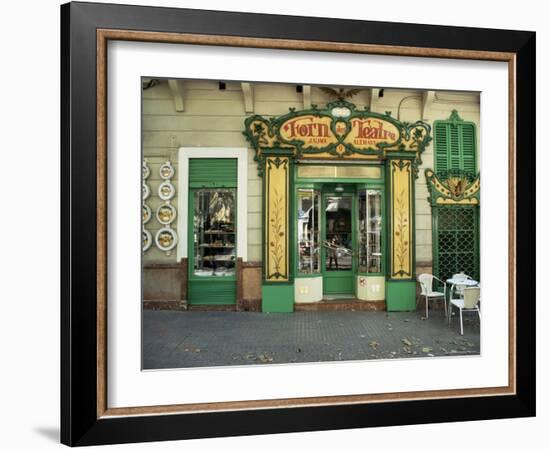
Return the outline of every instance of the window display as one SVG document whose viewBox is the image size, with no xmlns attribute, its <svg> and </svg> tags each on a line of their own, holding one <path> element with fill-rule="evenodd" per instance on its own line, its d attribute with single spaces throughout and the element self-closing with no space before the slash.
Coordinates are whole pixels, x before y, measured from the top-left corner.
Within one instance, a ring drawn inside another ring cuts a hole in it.
<svg viewBox="0 0 550 449">
<path fill-rule="evenodd" d="M 318 273 L 320 270 L 319 233 L 320 211 L 320 193 L 312 189 L 298 189 L 297 220 L 298 260 L 298 271 L 303 274 Z"/>
<path fill-rule="evenodd" d="M 197 276 L 219 276 L 226 277 L 235 275 L 236 245 L 236 230 L 235 223 L 236 191 L 232 189 L 202 189 L 194 191 L 194 221 L 193 226 L 194 258 L 193 274 Z"/>
<path fill-rule="evenodd" d="M 378 273 L 382 272 L 382 237 L 381 233 L 382 227 L 382 212 L 381 208 L 382 200 L 381 192 L 377 190 L 366 190 L 359 193 L 359 272 L 366 273 Z"/>
</svg>

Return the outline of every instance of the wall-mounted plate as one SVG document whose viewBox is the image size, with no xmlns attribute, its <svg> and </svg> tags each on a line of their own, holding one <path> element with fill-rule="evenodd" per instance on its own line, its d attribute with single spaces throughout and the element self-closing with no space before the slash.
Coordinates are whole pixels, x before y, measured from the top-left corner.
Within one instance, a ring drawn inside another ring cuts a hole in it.
<svg viewBox="0 0 550 449">
<path fill-rule="evenodd" d="M 142 251 L 145 252 L 151 247 L 152 241 L 152 237 L 151 233 L 147 230 L 143 229 L 142 232 Z"/>
<path fill-rule="evenodd" d="M 142 223 L 145 224 L 149 222 L 151 218 L 152 213 L 150 208 L 147 204 L 143 204 L 142 207 Z"/>
<path fill-rule="evenodd" d="M 169 181 L 165 181 L 159 185 L 158 192 L 158 196 L 163 200 L 169 200 L 173 198 L 175 194 L 175 186 Z"/>
<path fill-rule="evenodd" d="M 146 200 L 150 195 L 150 189 L 148 185 L 144 182 L 143 184 L 142 182 L 142 200 Z"/>
<path fill-rule="evenodd" d="M 161 166 L 159 170 L 159 174 L 162 179 L 167 180 L 171 179 L 175 174 L 175 169 L 169 160 L 162 165 Z"/>
<path fill-rule="evenodd" d="M 177 233 L 173 229 L 169 228 L 162 228 L 156 233 L 155 238 L 155 243 L 158 248 L 163 251 L 169 251 L 173 249 L 176 245 L 178 240 Z"/>
<path fill-rule="evenodd" d="M 142 179 L 145 180 L 149 177 L 151 172 L 146 160 L 143 160 L 142 167 Z"/>
<path fill-rule="evenodd" d="M 156 215 L 158 222 L 164 225 L 168 225 L 172 223 L 175 219 L 177 214 L 176 208 L 170 204 L 164 204 L 159 206 L 156 212 Z"/>
</svg>

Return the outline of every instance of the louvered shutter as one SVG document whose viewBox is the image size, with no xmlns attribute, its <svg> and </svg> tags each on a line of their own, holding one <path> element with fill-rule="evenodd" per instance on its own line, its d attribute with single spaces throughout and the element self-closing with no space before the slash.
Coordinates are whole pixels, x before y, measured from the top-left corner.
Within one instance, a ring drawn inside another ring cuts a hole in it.
<svg viewBox="0 0 550 449">
<path fill-rule="evenodd" d="M 476 173 L 476 142 L 475 125 L 468 123 L 455 124 L 443 121 L 437 121 L 434 126 L 435 150 L 435 168 L 437 172 L 453 169 L 462 169 L 474 174 Z"/>
<path fill-rule="evenodd" d="M 462 159 L 461 168 L 467 171 L 472 174 L 476 174 L 476 156 L 475 152 L 476 146 L 476 141 L 475 128 L 473 124 L 462 124 L 460 125 L 462 142 L 461 141 L 462 155 Z"/>
<path fill-rule="evenodd" d="M 447 130 L 448 126 L 443 122 L 436 122 L 434 127 L 435 145 L 435 167 L 436 171 L 446 170 L 450 167 L 448 165 L 449 143 L 449 139 L 447 134 Z"/>
<path fill-rule="evenodd" d="M 196 188 L 205 187 L 237 187 L 237 158 L 193 158 L 189 160 L 189 185 Z"/>
</svg>

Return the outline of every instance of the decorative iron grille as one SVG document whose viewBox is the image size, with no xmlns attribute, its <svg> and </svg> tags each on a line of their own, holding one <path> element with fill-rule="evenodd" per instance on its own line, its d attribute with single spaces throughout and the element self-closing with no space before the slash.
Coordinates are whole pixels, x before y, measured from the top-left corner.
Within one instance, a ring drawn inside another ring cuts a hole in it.
<svg viewBox="0 0 550 449">
<path fill-rule="evenodd" d="M 462 272 L 480 281 L 479 264 L 478 218 L 478 209 L 474 207 L 443 206 L 433 208 L 435 223 L 434 245 L 436 250 L 434 256 L 434 274 L 441 279 L 446 280 L 456 273 Z"/>
</svg>

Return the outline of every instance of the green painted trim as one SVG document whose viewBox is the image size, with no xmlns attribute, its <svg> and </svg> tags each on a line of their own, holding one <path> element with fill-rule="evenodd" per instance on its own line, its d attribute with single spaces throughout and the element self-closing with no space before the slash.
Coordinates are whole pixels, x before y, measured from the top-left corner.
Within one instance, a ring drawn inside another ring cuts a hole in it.
<svg viewBox="0 0 550 449">
<path fill-rule="evenodd" d="M 210 279 L 195 279 L 189 280 L 188 293 L 188 300 L 191 305 L 229 305 L 236 304 L 236 283 L 235 279 L 231 280 L 223 279 L 210 280 Z"/>
<path fill-rule="evenodd" d="M 416 280 L 386 280 L 386 303 L 387 311 L 416 311 Z"/>
<path fill-rule="evenodd" d="M 262 285 L 262 312 L 266 313 L 279 312 L 294 312 L 294 284 L 278 284 L 272 283 Z"/>
<path fill-rule="evenodd" d="M 354 264 L 353 275 L 372 276 L 385 276 L 387 271 L 386 267 L 387 251 L 387 217 L 386 190 L 384 181 L 376 180 L 365 183 L 363 179 L 363 184 L 355 184 L 355 189 L 348 187 L 344 193 L 353 194 L 355 231 L 354 234 L 354 251 L 357 251 L 358 219 L 358 194 L 362 191 L 369 189 L 379 191 L 381 195 L 382 223 L 382 271 L 377 273 L 359 273 L 358 268 L 357 257 L 354 255 Z M 328 274 L 325 269 L 326 259 L 323 263 L 323 256 L 326 252 L 322 250 L 321 265 L 321 271 L 309 274 L 299 272 L 298 267 L 297 240 L 296 242 L 297 230 L 297 221 L 296 217 L 297 211 L 293 209 L 293 219 L 292 223 L 293 239 L 293 243 L 292 250 L 294 259 L 293 268 L 293 275 L 297 278 L 304 278 L 324 276 Z M 326 206 L 324 202 L 325 195 L 333 192 L 334 185 L 339 182 L 332 182 L 330 187 L 326 187 L 327 183 L 323 184 L 316 183 L 305 186 L 299 182 L 295 182 L 294 187 L 294 209 L 296 206 L 296 202 L 299 188 L 309 188 L 317 190 L 321 193 L 321 209 L 323 210 Z M 325 239 L 326 235 L 326 230 L 324 225 L 325 219 L 321 213 L 321 240 Z"/>
</svg>

